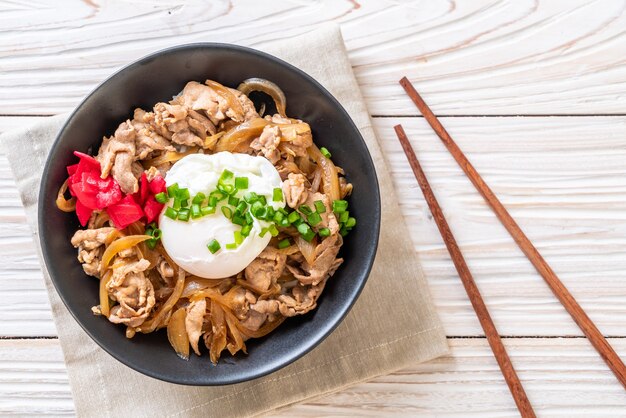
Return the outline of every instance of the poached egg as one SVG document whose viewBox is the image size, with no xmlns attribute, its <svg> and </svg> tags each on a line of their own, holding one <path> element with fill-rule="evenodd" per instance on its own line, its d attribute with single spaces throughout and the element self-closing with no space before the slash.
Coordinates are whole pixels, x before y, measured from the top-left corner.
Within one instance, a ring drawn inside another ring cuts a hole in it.
<svg viewBox="0 0 626 418">
<path fill-rule="evenodd" d="M 225 278 L 236 274 L 244 269 L 266 248 L 272 236 L 267 232 L 263 237 L 259 236 L 263 228 L 269 227 L 270 223 L 253 217 L 252 231 L 235 249 L 227 249 L 225 245 L 234 242 L 234 233 L 242 228 L 223 215 L 221 208 L 228 200 L 219 201 L 215 213 L 195 219 L 190 218 L 188 222 L 173 220 L 164 215 L 166 209 L 173 204 L 171 199 L 166 205 L 159 218 L 159 227 L 162 232 L 161 240 L 165 249 L 174 262 L 193 275 L 205 278 Z M 167 173 L 165 179 L 168 187 L 176 183 L 181 188 L 188 188 L 192 199 L 199 191 L 206 195 L 215 190 L 219 179 L 225 169 L 231 171 L 235 177 L 248 177 L 248 188 L 237 192 L 236 197 L 241 198 L 250 191 L 265 196 L 268 205 L 276 209 L 285 207 L 284 199 L 280 202 L 273 202 L 273 190 L 282 186 L 280 175 L 272 164 L 264 157 L 228 152 L 220 152 L 215 154 L 191 154 L 176 162 Z M 221 249 L 213 255 L 206 246 L 214 239 L 220 243 Z"/>
</svg>

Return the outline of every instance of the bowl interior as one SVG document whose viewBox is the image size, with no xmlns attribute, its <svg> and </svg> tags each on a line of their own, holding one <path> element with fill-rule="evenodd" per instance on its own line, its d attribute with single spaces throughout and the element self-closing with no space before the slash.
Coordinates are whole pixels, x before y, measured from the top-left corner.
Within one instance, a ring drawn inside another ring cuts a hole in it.
<svg viewBox="0 0 626 418">
<path fill-rule="evenodd" d="M 130 65 L 114 75 L 92 92 L 74 112 L 60 133 L 49 157 L 42 180 L 39 204 L 39 227 L 45 262 L 58 292 L 75 319 L 98 344 L 121 362 L 152 377 L 180 384 L 211 385 L 234 383 L 259 377 L 286 365 L 303 355 L 324 339 L 340 322 L 358 296 L 370 271 L 377 245 L 380 219 L 380 205 L 377 181 L 373 164 L 362 137 L 344 110 L 330 94 L 311 78 L 296 68 L 275 58 L 251 49 L 219 44 L 193 44 L 159 52 Z M 189 361 L 180 360 L 171 348 L 164 331 L 127 339 L 124 334 L 125 327 L 112 325 L 106 319 L 92 315 L 91 308 L 98 300 L 98 280 L 85 274 L 76 258 L 76 250 L 70 245 L 70 238 L 80 226 L 74 214 L 65 214 L 55 207 L 56 192 L 67 176 L 65 166 L 74 163 L 73 150 L 96 153 L 104 135 L 112 135 L 119 123 L 132 116 L 133 108 L 151 109 L 156 102 L 170 100 L 190 80 L 203 81 L 209 77 L 231 87 L 250 77 L 262 77 L 276 82 L 286 93 L 288 116 L 302 119 L 311 125 L 315 142 L 331 151 L 335 162 L 344 168 L 355 192 L 349 199 L 351 213 L 358 219 L 358 225 L 346 239 L 341 254 L 346 261 L 329 281 L 314 311 L 306 315 L 288 319 L 268 337 L 248 341 L 248 355 L 223 355 L 217 366 L 212 366 L 207 355 L 200 357 L 192 355 Z"/>
</svg>

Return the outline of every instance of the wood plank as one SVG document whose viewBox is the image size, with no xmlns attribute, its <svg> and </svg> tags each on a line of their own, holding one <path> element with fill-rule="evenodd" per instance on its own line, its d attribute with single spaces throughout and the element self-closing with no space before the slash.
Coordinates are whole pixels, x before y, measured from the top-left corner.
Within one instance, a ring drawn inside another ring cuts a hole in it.
<svg viewBox="0 0 626 418">
<path fill-rule="evenodd" d="M 443 122 L 482 175 L 605 335 L 623 337 L 626 318 L 626 295 L 623 290 L 623 273 L 626 269 L 626 164 L 626 117 L 443 118 Z M 502 334 L 519 336 L 582 335 L 577 328 L 440 143 L 422 118 L 375 118 L 374 123 L 389 163 L 402 209 L 447 333 L 452 336 L 476 336 L 482 333 L 455 271 L 392 129 L 393 124 L 401 122 L 408 133 L 497 325 Z M 33 245 L 6 158 L 0 156 L 0 251 L 3 261 L 0 265 L 0 299 L 8 302 L 0 305 L 0 336 L 55 335 Z M 14 118 L 0 118 L 0 131 L 19 122 Z"/>
<path fill-rule="evenodd" d="M 423 416 L 452 417 L 518 417 L 517 411 L 485 339 L 449 339 L 452 355 L 396 372 L 343 390 L 337 393 L 268 415 L 278 417 L 350 416 L 375 417 L 386 415 L 413 417 Z M 532 402 L 541 417 L 623 417 L 626 409 L 626 394 L 593 350 L 584 339 L 508 339 L 504 341 Z M 44 414 L 57 415 L 72 415 L 73 404 L 60 347 L 56 339 L 48 340 L 0 340 L 0 413 L 20 415 Z M 626 339 L 612 339 L 612 343 L 622 355 L 626 355 Z"/>
<path fill-rule="evenodd" d="M 158 49 L 189 42 L 212 41 L 261 46 L 271 41 L 304 33 L 326 22 L 340 23 L 354 68 L 371 112 L 378 115 L 404 115 L 416 113 L 396 82 L 405 74 L 410 78 L 438 114 L 561 114 L 624 113 L 626 95 L 618 93 L 626 89 L 626 61 L 622 55 L 626 45 L 626 14 L 623 0 L 610 0 L 557 2 L 530 0 L 511 2 L 484 0 L 468 2 L 450 2 L 446 0 L 359 2 L 349 0 L 305 2 L 298 1 L 266 2 L 260 8 L 255 0 L 199 2 L 159 1 L 142 4 L 69 0 L 55 2 L 54 6 L 38 2 L 0 0 L 0 69 L 0 114 L 53 114 L 68 111 L 77 105 L 83 96 L 120 67 Z"/>
</svg>

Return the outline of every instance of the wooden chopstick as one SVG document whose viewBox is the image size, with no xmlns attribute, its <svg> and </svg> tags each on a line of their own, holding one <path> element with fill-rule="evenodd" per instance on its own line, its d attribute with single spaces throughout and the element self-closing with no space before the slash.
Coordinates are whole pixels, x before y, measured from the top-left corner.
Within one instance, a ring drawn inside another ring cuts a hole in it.
<svg viewBox="0 0 626 418">
<path fill-rule="evenodd" d="M 621 384 L 626 388 L 626 367 L 620 358 L 605 338 L 538 251 L 478 173 L 421 97 L 407 78 L 403 77 L 399 82 L 470 180 L 489 205 L 520 248 L 535 267 L 557 298 L 568 312 L 615 375 Z"/>
<path fill-rule="evenodd" d="M 535 417 L 535 414 L 515 370 L 512 365 L 498 332 L 460 250 L 424 173 L 401 125 L 394 126 L 394 128 L 404 151 L 421 189 L 450 255 L 481 325 L 506 382 L 522 417 Z"/>
</svg>

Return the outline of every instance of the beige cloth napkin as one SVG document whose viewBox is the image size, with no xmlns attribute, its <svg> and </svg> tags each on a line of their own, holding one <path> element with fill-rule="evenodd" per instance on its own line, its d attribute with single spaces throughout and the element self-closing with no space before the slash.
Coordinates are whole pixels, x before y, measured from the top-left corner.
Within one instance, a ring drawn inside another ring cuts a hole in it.
<svg viewBox="0 0 626 418">
<path fill-rule="evenodd" d="M 382 199 L 382 228 L 377 256 L 369 281 L 351 312 L 335 331 L 313 351 L 294 363 L 265 377 L 239 384 L 219 387 L 192 387 L 169 384 L 142 375 L 119 363 L 99 348 L 75 322 L 59 298 L 44 267 L 44 276 L 60 341 L 62 345 L 78 416 L 120 416 L 144 417 L 165 416 L 205 416 L 228 417 L 254 415 L 337 390 L 355 383 L 442 355 L 448 350 L 444 334 L 430 298 L 428 288 L 402 218 L 385 161 L 374 134 L 369 116 L 350 65 L 339 29 L 333 26 L 324 27 L 306 35 L 270 45 L 262 49 L 299 67 L 323 84 L 345 107 L 366 141 L 377 169 Z M 0 139 L 4 152 L 9 158 L 34 236 L 37 243 L 36 208 L 41 171 L 51 144 L 67 115 L 61 115 L 46 120 L 28 129 L 4 134 Z"/>
</svg>

